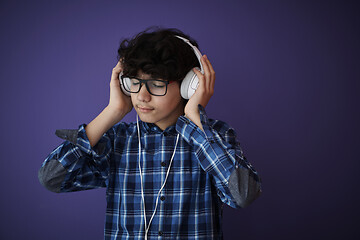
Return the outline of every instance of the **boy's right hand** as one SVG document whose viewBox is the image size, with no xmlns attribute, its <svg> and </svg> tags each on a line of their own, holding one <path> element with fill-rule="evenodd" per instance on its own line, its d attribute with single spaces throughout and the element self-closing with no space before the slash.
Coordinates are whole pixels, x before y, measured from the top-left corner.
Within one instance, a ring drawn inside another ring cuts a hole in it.
<svg viewBox="0 0 360 240">
<path fill-rule="evenodd" d="M 119 113 L 119 115 L 123 115 L 124 116 L 132 110 L 133 106 L 130 97 L 125 95 L 122 91 L 120 85 L 119 75 L 122 70 L 122 65 L 120 61 L 119 61 L 115 67 L 113 68 L 112 73 L 110 85 L 110 98 L 108 106 L 108 108 L 115 112 Z"/>
<path fill-rule="evenodd" d="M 122 70 L 121 62 L 117 62 L 119 63 L 113 68 L 110 85 L 110 98 L 108 106 L 92 121 L 85 127 L 85 130 L 90 143 L 91 147 L 95 146 L 102 136 L 106 132 L 113 126 L 117 123 L 122 120 L 125 115 L 132 110 L 132 105 L 131 98 L 125 95 L 120 88 L 119 75 Z"/>
</svg>

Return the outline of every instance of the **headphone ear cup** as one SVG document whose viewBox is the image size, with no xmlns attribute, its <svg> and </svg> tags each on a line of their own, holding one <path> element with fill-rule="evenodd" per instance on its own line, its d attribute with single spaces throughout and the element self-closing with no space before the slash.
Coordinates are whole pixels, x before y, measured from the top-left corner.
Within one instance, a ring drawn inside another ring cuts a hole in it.
<svg viewBox="0 0 360 240">
<path fill-rule="evenodd" d="M 199 80 L 196 74 L 192 69 L 191 71 L 189 71 L 183 80 L 181 84 L 180 93 L 181 91 L 181 96 L 185 99 L 190 99 L 191 97 L 195 92 L 198 86 L 199 82 Z M 200 71 L 200 70 L 198 67 L 197 69 Z"/>
<path fill-rule="evenodd" d="M 130 78 L 126 78 L 128 77 L 122 79 L 121 77 L 122 75 L 122 71 L 119 75 L 120 86 L 124 94 L 128 96 L 131 96 L 130 92 L 127 91 L 130 91 L 131 82 Z"/>
</svg>

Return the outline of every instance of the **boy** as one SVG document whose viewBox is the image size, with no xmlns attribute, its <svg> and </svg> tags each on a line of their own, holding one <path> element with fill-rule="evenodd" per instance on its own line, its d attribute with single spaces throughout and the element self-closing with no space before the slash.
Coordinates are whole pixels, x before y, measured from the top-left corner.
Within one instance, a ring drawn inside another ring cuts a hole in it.
<svg viewBox="0 0 360 240">
<path fill-rule="evenodd" d="M 260 180 L 256 172 L 245 158 L 236 138 L 235 131 L 222 121 L 208 119 L 204 109 L 214 92 L 215 73 L 209 60 L 205 55 L 199 60 L 194 53 L 194 49 L 183 39 L 189 39 L 192 45 L 198 46 L 196 42 L 177 29 L 156 29 L 151 31 L 147 30 L 130 39 L 123 40 L 118 51 L 119 61 L 113 70 L 110 85 L 110 98 L 108 106 L 88 125 L 83 124 L 76 130 L 58 130 L 55 134 L 66 140 L 48 156 L 39 171 L 39 180 L 48 189 L 54 192 L 68 192 L 103 187 L 107 187 L 107 204 L 105 230 L 105 239 L 222 239 L 222 202 L 234 208 L 245 207 L 261 194 Z M 196 91 L 189 100 L 183 99 L 180 93 L 181 82 L 189 71 L 194 71 L 199 81 Z M 130 123 L 119 122 L 134 107 L 141 121 Z M 124 85 L 126 79 L 130 81 L 130 87 L 121 91 L 120 79 Z M 195 68 L 201 66 L 201 71 Z"/>
</svg>

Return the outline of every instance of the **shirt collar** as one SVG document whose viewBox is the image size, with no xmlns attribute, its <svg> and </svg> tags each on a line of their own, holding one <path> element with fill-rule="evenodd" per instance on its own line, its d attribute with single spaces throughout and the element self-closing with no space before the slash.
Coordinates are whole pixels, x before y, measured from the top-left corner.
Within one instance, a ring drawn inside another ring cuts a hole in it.
<svg viewBox="0 0 360 240">
<path fill-rule="evenodd" d="M 139 119 L 139 125 L 142 131 L 149 134 L 154 133 L 160 133 L 158 134 L 165 133 L 171 135 L 175 135 L 176 133 L 176 129 L 175 124 L 170 126 L 164 130 L 162 130 L 157 126 L 153 123 L 150 123 L 144 122 Z"/>
</svg>

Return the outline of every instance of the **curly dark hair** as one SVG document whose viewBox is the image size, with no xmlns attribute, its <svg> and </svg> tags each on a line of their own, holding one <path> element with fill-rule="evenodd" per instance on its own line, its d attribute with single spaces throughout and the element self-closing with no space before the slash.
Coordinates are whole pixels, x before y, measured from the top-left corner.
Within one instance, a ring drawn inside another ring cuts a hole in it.
<svg viewBox="0 0 360 240">
<path fill-rule="evenodd" d="M 181 81 L 190 70 L 194 67 L 200 67 L 199 62 L 192 48 L 186 42 L 174 36 L 177 35 L 183 37 L 189 40 L 194 46 L 198 47 L 197 42 L 179 30 L 174 28 L 169 28 L 151 27 L 131 38 L 122 41 L 118 50 L 118 60 L 123 64 L 123 73 L 124 75 L 136 77 L 140 69 L 144 73 L 151 75 L 151 77 L 166 80 Z"/>
</svg>

